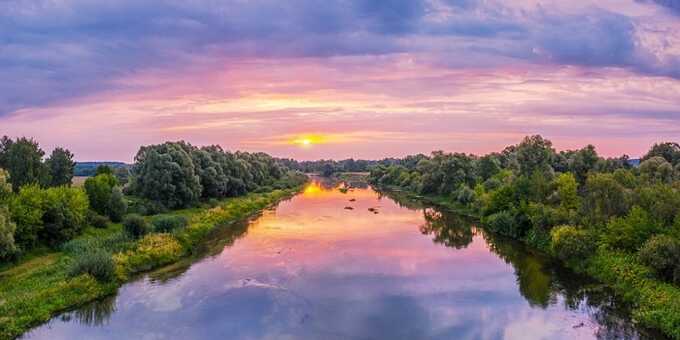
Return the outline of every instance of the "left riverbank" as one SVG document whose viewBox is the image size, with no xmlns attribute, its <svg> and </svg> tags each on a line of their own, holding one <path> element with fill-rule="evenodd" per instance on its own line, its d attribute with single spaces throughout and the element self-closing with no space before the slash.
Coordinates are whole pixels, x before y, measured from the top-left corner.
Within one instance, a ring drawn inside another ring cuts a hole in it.
<svg viewBox="0 0 680 340">
<path fill-rule="evenodd" d="M 168 233 L 151 233 L 137 240 L 133 240 L 123 237 L 124 233 L 120 224 L 110 224 L 104 229 L 90 228 L 81 236 L 70 242 L 70 246 L 58 251 L 43 254 L 27 258 L 20 263 L 0 270 L 0 339 L 14 339 L 34 326 L 49 319 L 58 313 L 115 293 L 119 287 L 137 274 L 176 262 L 193 254 L 199 244 L 216 228 L 235 223 L 256 214 L 269 207 L 293 196 L 302 189 L 302 185 L 289 189 L 275 190 L 263 193 L 252 193 L 245 196 L 226 199 L 218 202 L 211 207 L 194 208 L 174 211 L 166 215 L 185 216 L 189 222 L 186 226 Z M 69 278 L 69 269 L 80 251 L 92 251 L 92 248 L 114 249 L 115 279 L 109 282 L 98 281 L 88 274 Z"/>
</svg>

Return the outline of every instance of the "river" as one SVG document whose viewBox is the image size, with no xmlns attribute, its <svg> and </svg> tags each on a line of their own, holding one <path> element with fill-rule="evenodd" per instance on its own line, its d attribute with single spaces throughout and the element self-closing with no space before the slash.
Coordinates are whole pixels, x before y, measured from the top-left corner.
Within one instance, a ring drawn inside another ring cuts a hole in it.
<svg viewBox="0 0 680 340">
<path fill-rule="evenodd" d="M 203 248 L 202 256 L 143 276 L 121 287 L 117 295 L 60 315 L 25 335 L 24 339 L 393 339 L 585 339 L 654 338 L 652 334 L 634 328 L 624 307 L 601 285 L 577 276 L 545 257 L 530 251 L 521 244 L 486 233 L 465 218 L 411 202 L 392 199 L 360 184 L 345 190 L 346 183 L 330 183 L 316 178 L 302 193 L 248 221 L 220 229 Z"/>
</svg>

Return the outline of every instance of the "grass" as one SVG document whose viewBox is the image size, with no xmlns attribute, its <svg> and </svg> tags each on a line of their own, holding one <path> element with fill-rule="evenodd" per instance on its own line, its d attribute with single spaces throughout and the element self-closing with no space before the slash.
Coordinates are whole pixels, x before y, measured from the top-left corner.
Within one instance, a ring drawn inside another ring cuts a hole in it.
<svg viewBox="0 0 680 340">
<path fill-rule="evenodd" d="M 0 268 L 0 339 L 9 339 L 17 337 L 36 325 L 46 321 L 58 313 L 115 293 L 120 286 L 138 273 L 174 263 L 195 253 L 196 249 L 206 237 L 219 226 L 227 225 L 244 219 L 275 203 L 292 196 L 299 188 L 246 195 L 221 201 L 215 208 L 194 208 L 175 211 L 171 214 L 186 216 L 189 222 L 187 226 L 169 233 L 151 233 L 138 240 L 132 240 L 124 235 L 120 224 L 110 224 L 104 229 L 89 228 L 79 237 L 65 244 L 60 252 L 40 250 L 30 254 L 17 264 Z M 108 282 L 99 282 L 88 274 L 69 277 L 69 270 L 77 255 L 95 249 L 111 252 L 115 265 L 115 280 Z"/>
</svg>

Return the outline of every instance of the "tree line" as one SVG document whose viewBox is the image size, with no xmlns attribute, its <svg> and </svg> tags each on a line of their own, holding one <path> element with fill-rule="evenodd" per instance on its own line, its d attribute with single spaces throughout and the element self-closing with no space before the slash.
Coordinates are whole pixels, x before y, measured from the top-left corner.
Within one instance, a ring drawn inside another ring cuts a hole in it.
<svg viewBox="0 0 680 340">
<path fill-rule="evenodd" d="M 110 222 L 121 222 L 127 214 L 154 214 L 168 210 L 190 207 L 229 197 L 244 195 L 250 192 L 263 192 L 296 186 L 304 182 L 307 178 L 265 153 L 227 152 L 217 145 L 197 147 L 183 141 L 143 146 L 137 152 L 128 183 L 123 183 L 109 166 L 98 166 L 93 176 L 87 179 L 82 187 L 71 186 L 75 164 L 71 151 L 56 147 L 48 158 L 35 140 L 23 137 L 15 139 L 4 137 L 0 140 L 0 261 L 18 258 L 22 254 L 38 247 L 56 247 L 80 234 L 87 226 L 104 227 Z"/>
<path fill-rule="evenodd" d="M 478 218 L 485 227 L 500 234 L 523 240 L 577 266 L 582 264 L 599 249 L 630 255 L 633 260 L 650 268 L 659 279 L 680 284 L 680 145 L 670 142 L 654 144 L 637 165 L 625 155 L 613 158 L 600 157 L 592 144 L 578 150 L 556 151 L 549 140 L 536 135 L 525 137 L 519 144 L 508 146 L 502 151 L 480 156 L 462 153 L 433 152 L 429 155 L 411 155 L 399 160 L 394 165 L 377 165 L 371 169 L 369 180 L 379 187 L 396 188 L 452 204 Z"/>
</svg>

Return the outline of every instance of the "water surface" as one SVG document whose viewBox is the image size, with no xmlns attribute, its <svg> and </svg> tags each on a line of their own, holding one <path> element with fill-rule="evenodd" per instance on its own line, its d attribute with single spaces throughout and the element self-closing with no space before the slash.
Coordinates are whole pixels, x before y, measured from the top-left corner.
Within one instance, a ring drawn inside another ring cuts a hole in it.
<svg viewBox="0 0 680 340">
<path fill-rule="evenodd" d="M 249 222 L 219 230 L 205 247 L 206 256 L 193 262 L 168 267 L 123 286 L 117 295 L 57 317 L 26 335 L 26 339 L 524 339 L 607 339 L 652 337 L 632 327 L 625 310 L 601 286 L 575 276 L 515 242 L 486 234 L 461 217 L 382 196 L 368 187 L 356 187 L 344 193 L 336 185 L 315 181 L 304 192 Z"/>
</svg>

